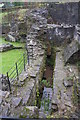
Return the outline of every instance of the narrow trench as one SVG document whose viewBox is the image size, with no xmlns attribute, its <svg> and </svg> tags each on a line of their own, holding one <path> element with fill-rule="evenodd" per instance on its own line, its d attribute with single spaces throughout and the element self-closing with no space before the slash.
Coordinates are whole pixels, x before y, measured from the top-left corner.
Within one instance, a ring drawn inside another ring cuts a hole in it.
<svg viewBox="0 0 80 120">
<path fill-rule="evenodd" d="M 44 113 L 46 111 L 47 111 L 47 115 L 49 115 L 50 114 L 51 106 L 52 93 L 53 83 L 53 75 L 55 63 L 55 55 L 56 57 L 54 45 L 52 43 L 48 43 L 47 45 L 46 56 L 46 62 L 44 71 L 42 79 L 40 82 L 39 90 L 37 96 L 37 107 L 42 110 L 40 111 Z"/>
</svg>

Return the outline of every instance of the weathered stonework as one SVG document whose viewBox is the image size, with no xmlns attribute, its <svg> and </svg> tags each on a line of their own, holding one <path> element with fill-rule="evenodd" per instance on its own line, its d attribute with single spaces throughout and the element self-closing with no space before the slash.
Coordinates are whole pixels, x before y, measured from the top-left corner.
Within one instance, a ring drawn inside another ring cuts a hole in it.
<svg viewBox="0 0 80 120">
<path fill-rule="evenodd" d="M 58 14 L 56 17 L 54 13 L 54 15 L 55 19 L 49 19 L 48 23 L 52 23 L 55 22 L 55 24 L 47 24 L 47 13 L 46 9 L 41 8 L 39 9 L 35 9 L 28 11 L 27 15 L 26 15 L 24 23 L 22 22 L 18 24 L 21 31 L 18 31 L 18 26 L 14 22 L 8 35 L 12 35 L 13 37 L 15 36 L 15 40 L 17 40 L 19 36 L 18 32 L 23 32 L 24 30 L 22 27 L 24 26 L 26 31 L 26 27 L 25 25 L 28 18 L 32 23 L 30 23 L 30 28 L 31 28 L 28 34 L 24 35 L 26 42 L 26 47 L 28 54 L 28 63 L 26 67 L 24 72 L 23 70 L 19 77 L 19 80 L 12 83 L 10 80 L 11 84 L 12 94 L 6 92 L 7 95 L 5 95 L 5 92 L 3 92 L 3 98 L 2 100 L 0 95 L 0 101 L 1 107 L 3 110 L 3 116 L 15 117 L 19 118 L 31 118 L 46 117 L 46 115 L 44 115 L 42 111 L 39 112 L 38 108 L 34 105 L 36 105 L 36 95 L 37 91 L 39 88 L 39 82 L 40 82 L 42 78 L 45 65 L 46 58 L 45 57 L 45 52 L 44 45 L 41 41 L 46 41 L 46 39 L 50 40 L 54 40 L 54 41 L 56 45 L 60 45 L 65 42 L 65 38 L 69 46 L 68 45 L 64 51 L 64 57 L 63 59 L 62 53 L 62 49 L 57 49 L 56 55 L 56 59 L 54 73 L 53 95 L 53 99 L 52 96 L 52 89 L 47 92 L 51 93 L 50 101 L 52 106 L 52 107 L 50 105 L 50 109 L 52 108 L 55 117 L 59 114 L 59 117 L 69 116 L 71 114 L 75 112 L 75 107 L 72 102 L 72 94 L 73 80 L 76 81 L 77 77 L 73 76 L 73 77 L 72 81 L 65 81 L 69 79 L 67 79 L 67 75 L 71 76 L 75 71 L 75 69 L 69 68 L 64 67 L 64 62 L 67 63 L 73 54 L 79 50 L 77 42 L 73 41 L 72 41 L 75 37 L 76 35 L 74 37 L 74 30 L 76 34 L 78 32 L 80 31 L 78 29 L 76 33 L 75 26 L 71 25 L 66 25 L 62 24 L 58 25 L 58 22 L 62 23 L 60 22 L 75 24 L 77 23 L 77 14 L 74 15 L 74 13 L 77 12 L 77 2 L 75 7 L 73 2 L 73 4 L 69 4 L 57 5 L 56 10 L 52 10 L 55 11 L 57 15 Z M 67 8 L 66 11 L 68 13 L 66 16 L 64 9 Z M 4 96 L 7 96 L 6 99 Z M 63 11 L 64 13 L 62 16 Z M 50 55 L 51 53 L 47 54 Z M 74 19 L 71 18 L 75 17 L 74 18 Z M 15 32 L 16 33 L 16 37 L 15 34 Z M 77 75 L 76 72 L 75 75 Z M 55 6 L 56 6 L 56 5 L 52 5 Z M 58 11 L 59 13 L 56 12 Z"/>
<path fill-rule="evenodd" d="M 9 109 L 9 114 L 4 114 L 4 116 L 16 117 L 25 116 L 26 112 L 25 110 L 23 114 L 23 109 L 26 109 L 24 108 L 28 106 L 30 107 L 31 105 L 35 107 L 36 93 L 37 92 L 36 89 L 39 88 L 39 82 L 42 78 L 43 73 L 45 65 L 45 50 L 42 43 L 41 43 L 39 39 L 36 39 L 36 38 L 39 33 L 38 33 L 39 31 L 35 28 L 33 28 L 37 30 L 34 31 L 32 31 L 32 28 L 30 34 L 28 37 L 27 42 L 27 47 L 29 54 L 29 65 L 26 65 L 26 70 L 21 73 L 19 77 L 19 81 L 16 81 L 12 83 L 10 80 L 11 84 L 12 95 L 9 96 L 6 100 L 7 102 L 8 103 L 9 103 L 11 108 L 7 108 Z M 42 21 L 43 21 L 43 17 L 40 16 L 39 18 L 37 16 L 37 19 L 40 19 L 38 22 L 41 20 Z M 32 16 L 32 12 L 34 11 L 30 11 L 29 16 Z M 33 57 L 32 55 L 32 51 L 31 53 L 32 48 L 33 46 Z M 30 119 L 31 116 L 27 114 L 28 115 L 25 117 L 29 117 Z M 35 21 L 36 26 L 39 27 L 37 23 Z M 39 29 L 44 29 L 44 26 L 41 28 Z M 2 106 L 5 102 L 6 104 L 5 100 L 2 104 Z M 3 106 L 3 111 L 5 108 L 5 106 Z M 44 20 L 46 21 L 45 17 Z M 7 111 L 8 113 L 8 110 L 6 110 Z M 34 32 L 36 31 L 36 33 Z M 16 106 L 16 110 L 15 108 Z M 42 23 L 43 25 L 43 22 Z M 35 116 L 34 117 L 35 119 Z"/>
<path fill-rule="evenodd" d="M 8 43 L 9 44 L 4 44 L 0 45 L 0 52 L 2 52 L 10 50 L 14 48 L 14 46 L 13 45 Z"/>
<path fill-rule="evenodd" d="M 2 35 L 8 34 L 10 31 L 10 25 L 9 24 L 5 24 L 1 26 L 2 28 Z"/>
<path fill-rule="evenodd" d="M 63 44 L 68 44 L 72 41 L 74 37 L 74 33 L 75 27 L 70 25 L 63 25 L 51 24 L 47 24 L 47 30 L 48 28 L 47 33 L 47 38 L 48 40 L 52 40 L 54 43 L 54 45 L 59 46 L 61 46 Z"/>
<path fill-rule="evenodd" d="M 64 23 L 65 24 L 72 24 L 73 25 L 78 23 L 78 8 L 79 10 L 78 6 L 78 2 L 72 2 L 70 3 L 65 3 L 61 4 L 53 3 L 49 3 L 48 10 L 51 17 L 53 18 L 53 21 L 56 25 L 56 23 L 60 24 Z"/>
<path fill-rule="evenodd" d="M 73 41 L 65 48 L 64 49 L 64 62 L 66 63 L 70 61 L 70 59 L 72 56 L 72 54 L 73 56 L 76 52 L 77 56 L 73 58 L 75 59 L 71 61 L 73 62 L 78 59 L 79 59 L 78 56 L 79 58 L 79 54 L 77 54 L 80 48 L 79 47 L 79 43 L 77 41 Z"/>
</svg>

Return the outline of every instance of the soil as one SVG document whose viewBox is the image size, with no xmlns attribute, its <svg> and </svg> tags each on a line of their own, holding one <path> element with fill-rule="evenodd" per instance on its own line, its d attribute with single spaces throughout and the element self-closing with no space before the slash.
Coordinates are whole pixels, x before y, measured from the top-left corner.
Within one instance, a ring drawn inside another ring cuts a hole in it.
<svg viewBox="0 0 80 120">
<path fill-rule="evenodd" d="M 52 86 L 53 80 L 53 67 L 48 65 L 46 65 L 46 69 L 44 73 L 44 78 L 48 81 L 49 81 Z"/>
</svg>

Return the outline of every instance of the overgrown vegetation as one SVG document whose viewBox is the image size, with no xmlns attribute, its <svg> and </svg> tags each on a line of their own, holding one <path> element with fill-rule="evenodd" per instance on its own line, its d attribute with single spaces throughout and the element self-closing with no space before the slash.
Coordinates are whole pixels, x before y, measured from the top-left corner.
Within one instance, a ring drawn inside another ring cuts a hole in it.
<svg viewBox="0 0 80 120">
<path fill-rule="evenodd" d="M 40 95 L 41 97 L 40 92 L 38 87 L 36 90 L 36 96 L 35 105 L 38 106 L 39 109 L 41 105 L 41 99 Z"/>
<path fill-rule="evenodd" d="M 16 14 L 15 18 L 17 18 L 19 20 L 23 20 L 24 16 L 26 12 L 26 9 L 18 9 L 17 11 L 13 10 L 14 11 L 5 12 L 1 12 L 0 15 L 0 23 L 2 23 L 2 24 L 11 22 L 12 18 L 12 15 L 13 17 L 16 12 Z"/>
<path fill-rule="evenodd" d="M 68 82 L 69 80 L 73 81 L 74 77 L 74 75 L 67 77 Z"/>
<path fill-rule="evenodd" d="M 23 6 L 24 4 L 24 2 L 13 2 L 13 5 L 16 6 Z"/>
<path fill-rule="evenodd" d="M 41 81 L 41 86 L 44 87 L 52 87 L 54 86 L 49 83 L 51 82 L 44 79 Z"/>
<path fill-rule="evenodd" d="M 2 13 L 1 11 L 0 16 L 0 23 L 2 23 L 2 19 L 6 14 L 7 16 L 7 12 Z"/>
<path fill-rule="evenodd" d="M 51 44 L 51 55 L 48 57 L 46 54 L 46 59 L 45 72 L 47 69 L 47 67 L 48 65 L 51 69 L 50 73 L 51 71 L 50 75 L 52 75 L 47 78 L 49 79 L 45 79 L 44 76 L 43 74 L 43 76 L 44 80 L 43 78 L 40 82 L 39 88 L 37 90 L 36 88 L 36 93 L 37 99 L 35 101 L 35 105 L 37 105 L 39 109 L 41 107 L 41 103 L 44 107 L 46 112 L 47 111 L 49 110 L 49 102 L 50 102 L 48 98 L 47 100 L 45 99 L 41 101 L 41 100 L 43 93 L 44 87 L 51 88 L 53 88 L 53 83 L 52 85 L 53 81 L 53 72 L 55 65 L 55 61 L 56 53 L 55 46 L 54 48 L 52 42 Z M 49 49 L 49 51 L 50 51 L 50 50 Z"/>
<path fill-rule="evenodd" d="M 78 105 L 78 89 L 76 84 L 73 84 L 73 89 L 72 100 L 74 105 Z"/>
</svg>

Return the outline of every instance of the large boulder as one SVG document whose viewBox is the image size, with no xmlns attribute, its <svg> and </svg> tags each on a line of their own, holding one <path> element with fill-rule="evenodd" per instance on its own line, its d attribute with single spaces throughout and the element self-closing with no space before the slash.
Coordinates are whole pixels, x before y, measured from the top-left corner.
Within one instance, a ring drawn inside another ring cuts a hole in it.
<svg viewBox="0 0 80 120">
<path fill-rule="evenodd" d="M 8 36 L 6 38 L 7 41 L 15 42 L 16 40 L 12 35 L 8 34 Z"/>
<path fill-rule="evenodd" d="M 22 98 L 20 97 L 13 97 L 12 100 L 12 104 L 15 108 L 19 106 L 21 102 Z"/>
</svg>

